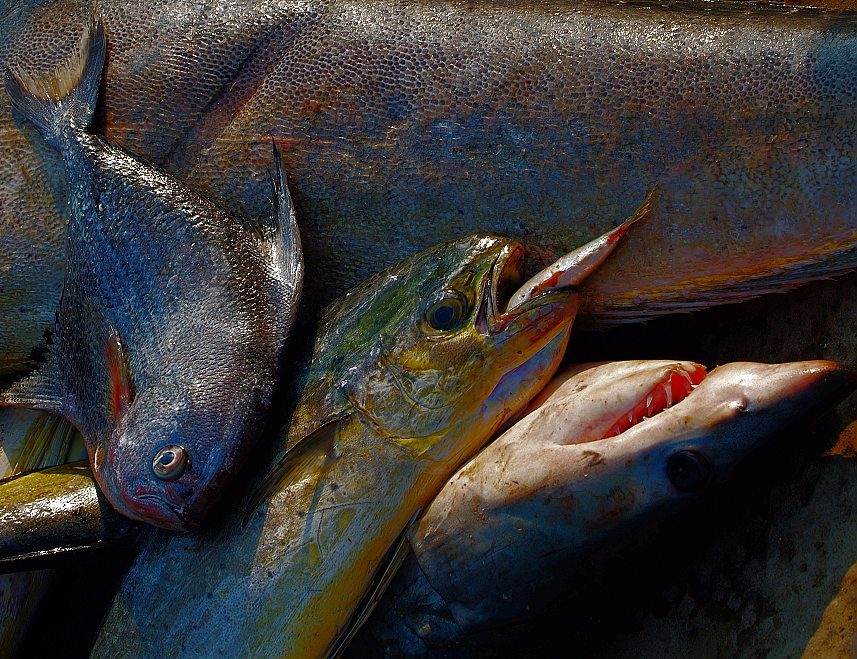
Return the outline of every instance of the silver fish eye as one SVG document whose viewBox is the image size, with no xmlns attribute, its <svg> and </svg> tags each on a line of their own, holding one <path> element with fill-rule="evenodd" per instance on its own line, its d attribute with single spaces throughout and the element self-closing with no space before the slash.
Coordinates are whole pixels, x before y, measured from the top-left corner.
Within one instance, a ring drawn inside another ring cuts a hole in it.
<svg viewBox="0 0 857 659">
<path fill-rule="evenodd" d="M 170 481 L 177 479 L 182 475 L 190 462 L 189 455 L 185 448 L 179 445 L 167 445 L 158 450 L 153 457 L 152 468 L 154 475 L 161 480 Z"/>
</svg>

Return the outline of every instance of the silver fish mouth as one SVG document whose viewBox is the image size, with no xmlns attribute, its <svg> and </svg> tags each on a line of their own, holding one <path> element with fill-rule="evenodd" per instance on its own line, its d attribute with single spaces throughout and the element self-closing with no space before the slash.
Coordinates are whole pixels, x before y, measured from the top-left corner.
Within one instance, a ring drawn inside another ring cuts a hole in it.
<svg viewBox="0 0 857 659">
<path fill-rule="evenodd" d="M 141 494 L 132 502 L 137 505 L 130 509 L 126 506 L 126 514 L 132 518 L 170 530 L 177 531 L 188 531 L 193 530 L 198 527 L 182 514 L 184 507 L 179 508 L 167 500 L 155 494 Z M 155 506 L 140 505 L 141 502 L 154 502 Z M 137 511 L 138 506 L 143 511 Z"/>
</svg>

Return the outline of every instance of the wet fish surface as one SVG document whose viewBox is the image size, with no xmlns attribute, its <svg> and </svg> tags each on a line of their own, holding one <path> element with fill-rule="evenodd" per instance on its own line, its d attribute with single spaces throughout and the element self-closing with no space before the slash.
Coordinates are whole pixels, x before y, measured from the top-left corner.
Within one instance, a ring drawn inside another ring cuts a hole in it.
<svg viewBox="0 0 857 659">
<path fill-rule="evenodd" d="M 115 512 L 94 484 L 86 462 L 75 462 L 22 474 L 0 482 L 0 521 L 4 530 L 0 546 L 0 571 L 30 569 L 57 564 L 58 557 L 120 543 L 132 543 L 142 526 Z M 8 558 L 8 565 L 3 561 Z"/>
<path fill-rule="evenodd" d="M 73 538 L 77 546 L 107 545 L 126 538 L 123 530 L 128 520 L 114 512 L 108 503 L 103 507 L 99 504 L 94 481 L 89 480 L 94 495 L 85 501 L 93 507 L 76 511 L 83 514 L 72 514 L 68 507 L 55 506 L 56 501 L 37 503 L 38 497 L 29 487 L 18 491 L 19 496 L 7 496 L 4 503 L 19 506 L 41 522 L 29 528 L 23 545 L 6 544 L 16 572 L 0 575 L 0 656 L 18 656 L 34 619 L 45 602 L 55 577 L 54 570 L 35 570 L 36 563 L 23 558 L 23 554 L 33 555 L 46 548 L 57 549 L 57 537 L 42 531 L 67 523 L 68 538 Z M 0 490 L 7 483 L 25 473 L 41 470 L 58 464 L 80 460 L 86 457 L 83 441 L 78 432 L 66 421 L 54 415 L 6 407 L 0 410 Z M 9 540 L 15 535 L 22 537 L 19 527 L 7 517 L 2 526 Z M 54 492 L 60 492 L 65 478 L 58 475 L 56 482 L 51 474 L 50 481 Z M 104 532 L 93 539 L 93 519 Z"/>
<path fill-rule="evenodd" d="M 298 304 L 303 265 L 294 212 L 275 149 L 274 215 L 254 226 L 243 224 L 173 178 L 135 158 L 89 130 L 96 104 L 107 44 L 102 24 L 85 29 L 78 52 L 64 65 L 41 78 L 18 68 L 8 74 L 7 87 L 14 106 L 61 156 L 68 173 L 71 209 L 66 242 L 66 273 L 53 331 L 41 367 L 0 394 L 0 403 L 56 412 L 68 418 L 83 434 L 95 478 L 114 507 L 129 517 L 179 531 L 199 525 L 261 431 L 271 399 L 280 359 Z"/>
<path fill-rule="evenodd" d="M 602 324 L 727 302 L 852 268 L 855 262 L 857 102 L 857 19 L 850 13 L 759 7 L 736 3 L 674 3 L 669 6 L 602 2 L 453 2 L 253 1 L 205 6 L 187 2 L 106 2 L 97 7 L 111 33 L 112 49 L 104 87 L 103 131 L 111 141 L 151 160 L 225 206 L 253 217 L 264 211 L 270 135 L 281 145 L 307 236 L 308 293 L 321 306 L 370 274 L 440 240 L 478 231 L 520 238 L 553 257 L 604 232 L 626 214 L 655 183 L 661 185 L 644 239 L 624 246 L 582 289 L 582 316 Z M 62 278 L 61 243 L 65 181 L 61 165 L 0 98 L 0 249 L 1 369 L 19 369 L 52 321 Z M 89 2 L 7 4 L 0 27 L 0 56 L 6 63 L 48 70 L 69 49 L 92 10 Z"/>
<path fill-rule="evenodd" d="M 857 386 L 855 374 L 836 362 L 815 361 L 770 365 L 731 362 L 710 373 L 694 362 L 660 360 L 590 364 L 571 367 L 555 377 L 530 405 L 528 414 L 473 458 L 446 483 L 409 534 L 410 554 L 356 642 L 356 656 L 421 656 L 454 648 L 495 645 L 517 630 L 509 622 L 540 616 L 556 597 L 573 589 L 584 573 L 608 569 L 622 547 L 633 542 L 643 528 L 657 524 L 728 480 L 735 466 L 798 417 L 811 417 Z M 21 518 L 28 533 L 22 536 L 14 525 L 4 524 L 0 536 L 0 566 L 18 567 L 34 557 L 44 559 L 134 537 L 133 524 L 99 504 L 97 488 L 82 465 L 44 470 L 0 485 L 0 516 Z M 28 490 L 26 479 L 35 479 L 34 491 Z"/>
<path fill-rule="evenodd" d="M 530 412 L 465 465 L 447 482 L 408 536 L 413 549 L 356 646 L 374 656 L 443 656 L 446 649 L 497 645 L 522 631 L 511 624 L 544 616 L 559 595 L 571 593 L 593 571 L 604 570 L 648 528 L 653 528 L 728 480 L 738 464 L 800 418 L 810 419 L 857 388 L 857 373 L 836 362 L 818 360 L 780 364 L 728 363 L 709 372 L 694 362 L 658 360 L 576 365 L 557 375 L 530 406 Z"/>
</svg>

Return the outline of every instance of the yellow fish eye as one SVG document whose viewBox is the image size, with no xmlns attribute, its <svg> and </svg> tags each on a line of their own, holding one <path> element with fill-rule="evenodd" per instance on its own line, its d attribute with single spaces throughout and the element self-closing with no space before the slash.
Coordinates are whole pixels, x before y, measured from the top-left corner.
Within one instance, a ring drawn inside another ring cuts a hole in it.
<svg viewBox="0 0 857 659">
<path fill-rule="evenodd" d="M 468 315 L 468 300 L 460 291 L 445 291 L 442 298 L 427 308 L 425 312 L 425 319 L 429 326 L 436 330 L 447 331 L 458 328 Z"/>
<path fill-rule="evenodd" d="M 152 467 L 154 475 L 161 480 L 170 481 L 178 479 L 184 472 L 189 463 L 189 455 L 185 448 L 179 445 L 167 445 L 158 450 L 153 457 Z"/>
</svg>

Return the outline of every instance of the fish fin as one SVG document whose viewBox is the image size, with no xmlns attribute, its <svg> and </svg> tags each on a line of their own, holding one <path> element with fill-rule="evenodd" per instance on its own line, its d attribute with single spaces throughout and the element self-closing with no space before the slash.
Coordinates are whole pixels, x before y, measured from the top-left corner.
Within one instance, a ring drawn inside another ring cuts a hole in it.
<svg viewBox="0 0 857 659">
<path fill-rule="evenodd" d="M 106 412 L 109 420 L 115 424 L 127 411 L 136 396 L 136 387 L 126 344 L 120 332 L 100 308 L 87 298 L 84 303 L 90 323 L 92 331 L 87 333 L 91 342 L 89 349 L 93 365 L 97 371 L 93 378 L 100 388 L 102 407 Z"/>
<path fill-rule="evenodd" d="M 294 205 L 289 190 L 287 179 L 282 166 L 281 153 L 276 143 L 272 140 L 274 171 L 271 177 L 272 184 L 274 213 L 263 227 L 263 239 L 269 244 L 272 256 L 283 276 L 283 280 L 293 286 L 299 295 L 302 285 L 304 267 L 300 234 Z"/>
<path fill-rule="evenodd" d="M 649 191 L 641 204 L 632 214 L 629 218 L 622 223 L 619 228 L 624 227 L 629 228 L 646 217 L 650 213 L 653 202 L 656 199 L 659 192 L 659 184 L 655 183 Z"/>
<path fill-rule="evenodd" d="M 273 495 L 281 484 L 288 481 L 295 473 L 308 471 L 325 472 L 337 457 L 335 442 L 339 430 L 350 419 L 350 415 L 336 418 L 324 424 L 305 437 L 299 440 L 267 474 L 262 477 L 248 500 L 241 526 L 246 525 L 259 506 Z"/>
<path fill-rule="evenodd" d="M 713 277 L 709 277 L 697 284 L 690 282 L 680 289 L 667 295 L 663 290 L 655 292 L 657 301 L 647 299 L 652 293 L 646 290 L 630 291 L 620 296 L 589 298 L 585 289 L 582 294 L 581 307 L 575 327 L 586 330 L 599 330 L 623 324 L 643 322 L 668 314 L 696 312 L 716 306 L 739 303 L 764 295 L 788 292 L 810 282 L 831 279 L 853 270 L 857 262 L 854 249 L 831 258 L 807 260 L 798 264 L 778 265 L 779 271 L 775 273 L 759 269 L 753 272 L 733 272 L 720 276 L 720 281 Z"/>
<path fill-rule="evenodd" d="M 347 625 L 341 633 L 337 635 L 327 656 L 332 659 L 342 656 L 350 643 L 371 615 L 379 603 L 410 552 L 409 533 L 422 514 L 422 509 L 418 509 L 412 516 L 408 523 L 388 550 L 380 562 L 372 582 L 350 618 Z"/>
<path fill-rule="evenodd" d="M 4 390 L 0 392 L 0 406 L 9 406 L 51 412 L 61 415 L 65 415 L 65 392 L 63 384 L 64 380 L 60 365 L 58 346 L 59 337 L 53 337 L 49 343 L 41 364 L 33 371 Z"/>
<path fill-rule="evenodd" d="M 68 462 L 74 456 L 83 454 L 82 440 L 76 428 L 67 421 L 53 414 L 39 414 L 34 417 L 29 417 L 20 441 L 14 449 L 4 440 L 4 445 L 10 465 L 10 473 L 13 475 Z"/>
<path fill-rule="evenodd" d="M 67 62 L 45 76 L 35 77 L 22 71 L 8 68 L 6 74 L 6 86 L 12 105 L 35 126 L 47 142 L 57 148 L 59 144 L 58 138 L 70 124 L 80 129 L 88 127 L 91 123 L 96 105 L 106 50 L 106 41 L 103 24 L 99 23 L 84 29 L 78 49 Z"/>
</svg>

